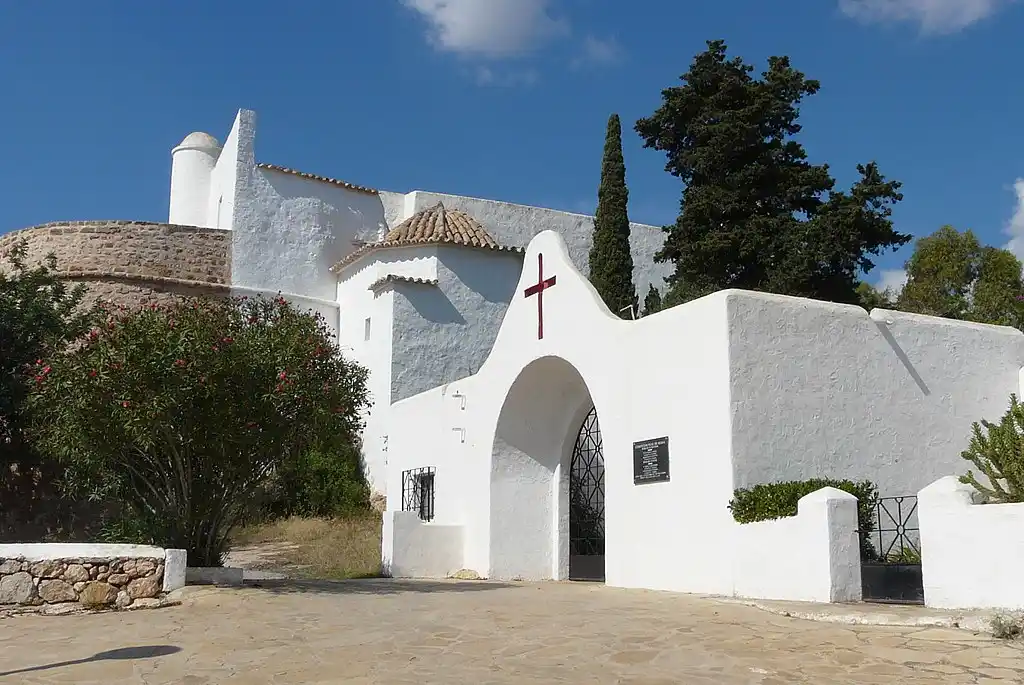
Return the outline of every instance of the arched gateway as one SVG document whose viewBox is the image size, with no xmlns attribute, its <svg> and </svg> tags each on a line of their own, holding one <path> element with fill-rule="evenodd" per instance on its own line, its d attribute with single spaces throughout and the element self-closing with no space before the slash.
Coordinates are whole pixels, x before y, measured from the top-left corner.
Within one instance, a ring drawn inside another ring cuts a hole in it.
<svg viewBox="0 0 1024 685">
<path fill-rule="evenodd" d="M 530 362 L 512 382 L 500 411 L 492 449 L 490 495 L 490 577 L 495 578 L 604 580 L 604 466 L 596 406 L 584 379 L 573 365 L 560 357 L 548 356 Z"/>
</svg>

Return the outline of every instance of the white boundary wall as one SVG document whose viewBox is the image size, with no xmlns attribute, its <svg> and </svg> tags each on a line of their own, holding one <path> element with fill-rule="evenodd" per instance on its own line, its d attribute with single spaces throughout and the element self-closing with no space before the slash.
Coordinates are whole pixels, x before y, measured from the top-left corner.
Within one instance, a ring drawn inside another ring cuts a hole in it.
<svg viewBox="0 0 1024 685">
<path fill-rule="evenodd" d="M 751 598 L 819 602 L 853 602 L 862 599 L 860 558 L 857 529 L 857 499 L 853 495 L 828 486 L 799 499 L 797 516 L 740 525 L 733 540 L 736 554 L 735 579 L 735 596 Z"/>
<path fill-rule="evenodd" d="M 975 502 L 977 494 L 973 487 L 960 483 L 957 477 L 947 475 L 921 490 L 918 497 L 918 507 L 925 600 L 927 606 L 948 609 L 987 608 L 1024 609 L 1024 582 L 1020 573 L 1024 565 L 1024 504 L 979 504 Z"/>
<path fill-rule="evenodd" d="M 462 569 L 463 565 L 463 542 L 462 527 L 422 522 L 414 511 L 388 511 L 384 513 L 383 536 L 385 547 L 383 561 L 393 577 L 445 578 Z"/>
</svg>

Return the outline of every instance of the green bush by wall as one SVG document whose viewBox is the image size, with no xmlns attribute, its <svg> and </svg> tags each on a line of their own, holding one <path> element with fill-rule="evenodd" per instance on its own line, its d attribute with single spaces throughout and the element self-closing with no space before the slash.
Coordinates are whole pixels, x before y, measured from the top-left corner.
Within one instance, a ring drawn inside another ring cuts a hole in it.
<svg viewBox="0 0 1024 685">
<path fill-rule="evenodd" d="M 847 480 L 812 479 L 803 481 L 792 481 L 758 485 L 748 489 L 737 489 L 728 506 L 737 522 L 750 523 L 797 515 L 798 502 L 802 497 L 825 487 L 833 487 L 853 495 L 858 498 L 858 526 L 860 533 L 862 555 L 869 560 L 876 555 L 870 541 L 870 535 L 875 525 L 875 510 L 878 500 L 877 487 L 869 481 L 855 482 Z"/>
</svg>

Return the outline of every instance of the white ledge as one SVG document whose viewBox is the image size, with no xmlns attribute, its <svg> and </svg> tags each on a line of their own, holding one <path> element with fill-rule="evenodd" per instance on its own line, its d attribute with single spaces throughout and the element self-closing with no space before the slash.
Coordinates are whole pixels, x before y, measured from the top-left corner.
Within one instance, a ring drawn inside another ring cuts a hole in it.
<svg viewBox="0 0 1024 685">
<path fill-rule="evenodd" d="M 78 558 L 154 558 L 161 559 L 165 557 L 165 549 L 156 546 L 121 544 L 105 544 L 45 543 L 17 543 L 13 544 L 0 544 L 0 559 L 20 558 L 29 561 Z"/>
</svg>

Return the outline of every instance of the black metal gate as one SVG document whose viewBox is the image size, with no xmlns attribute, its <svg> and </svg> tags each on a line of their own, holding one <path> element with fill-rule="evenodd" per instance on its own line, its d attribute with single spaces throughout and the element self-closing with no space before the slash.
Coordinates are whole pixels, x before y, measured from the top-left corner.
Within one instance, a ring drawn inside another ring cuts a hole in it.
<svg viewBox="0 0 1024 685">
<path fill-rule="evenodd" d="M 603 581 L 605 576 L 604 493 L 604 465 L 602 441 L 595 407 L 587 415 L 579 431 L 573 450 L 570 466 L 569 491 L 569 576 L 572 580 Z"/>
<path fill-rule="evenodd" d="M 924 597 L 919 530 L 917 522 L 917 498 L 913 496 L 879 498 L 876 506 L 875 531 L 862 532 L 861 557 L 863 600 L 869 602 L 911 604 L 924 604 Z"/>
</svg>

